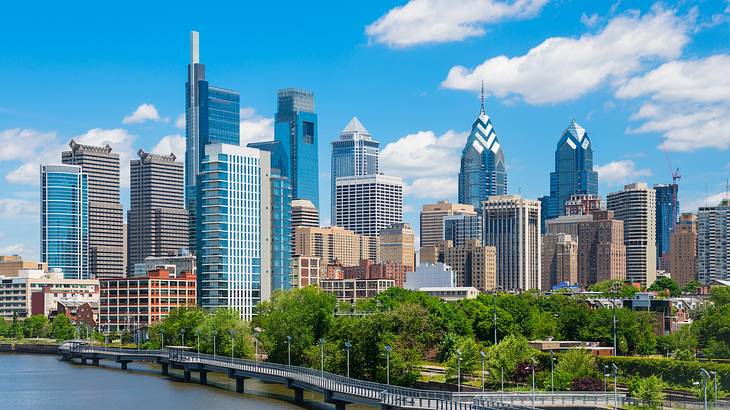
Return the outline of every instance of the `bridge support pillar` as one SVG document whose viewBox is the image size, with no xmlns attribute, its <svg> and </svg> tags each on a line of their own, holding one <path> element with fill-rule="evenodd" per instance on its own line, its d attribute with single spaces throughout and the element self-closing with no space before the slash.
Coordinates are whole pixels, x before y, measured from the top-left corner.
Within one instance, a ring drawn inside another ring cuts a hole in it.
<svg viewBox="0 0 730 410">
<path fill-rule="evenodd" d="M 117 362 L 120 363 L 121 367 L 122 370 L 126 370 L 128 369 L 128 365 L 129 361 L 125 360 L 122 360 Z"/>
<path fill-rule="evenodd" d="M 334 403 L 335 405 L 335 409 L 338 410 L 346 410 L 346 407 L 347 403 L 345 402 L 338 401 Z"/>
<path fill-rule="evenodd" d="M 83 357 L 81 359 L 81 363 L 82 365 L 86 365 L 87 363 L 87 359 Z"/>
<path fill-rule="evenodd" d="M 239 377 L 237 377 L 235 378 L 236 382 L 236 392 L 239 393 L 244 393 L 244 388 L 245 378 Z"/>
<path fill-rule="evenodd" d="M 206 385 L 207 383 L 207 371 L 202 371 L 202 369 L 199 373 L 199 380 L 200 384 Z"/>
<path fill-rule="evenodd" d="M 101 360 L 97 358 L 93 358 L 95 359 L 92 359 L 92 362 L 94 366 L 99 366 L 99 361 Z"/>
<path fill-rule="evenodd" d="M 166 363 L 161 363 L 161 368 L 162 366 L 161 373 L 163 376 L 167 376 L 169 373 L 169 365 Z"/>
<path fill-rule="evenodd" d="M 301 388 L 294 387 L 293 389 L 294 391 L 294 396 L 295 402 L 303 402 L 304 398 L 304 390 Z"/>
<path fill-rule="evenodd" d="M 190 382 L 191 378 L 191 372 L 187 370 L 185 370 L 184 373 L 184 381 L 186 382 Z"/>
</svg>

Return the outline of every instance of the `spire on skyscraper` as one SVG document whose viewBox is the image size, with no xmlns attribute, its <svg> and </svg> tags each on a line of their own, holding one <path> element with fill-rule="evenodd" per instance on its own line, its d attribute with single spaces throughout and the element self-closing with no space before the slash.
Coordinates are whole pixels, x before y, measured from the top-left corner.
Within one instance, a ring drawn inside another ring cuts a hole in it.
<svg viewBox="0 0 730 410">
<path fill-rule="evenodd" d="M 483 114 L 485 114 L 485 109 L 484 86 L 484 82 L 482 78 L 481 83 L 481 109 L 480 113 Z"/>
</svg>

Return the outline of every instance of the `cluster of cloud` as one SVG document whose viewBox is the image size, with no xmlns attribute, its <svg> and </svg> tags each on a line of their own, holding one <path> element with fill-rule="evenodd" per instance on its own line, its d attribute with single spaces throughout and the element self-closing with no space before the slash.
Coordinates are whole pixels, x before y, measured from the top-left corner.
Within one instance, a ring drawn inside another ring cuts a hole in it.
<svg viewBox="0 0 730 410">
<path fill-rule="evenodd" d="M 520 20 L 535 17 L 549 0 L 410 0 L 407 4 L 391 9 L 383 16 L 366 27 L 365 31 L 371 42 L 379 43 L 396 48 L 400 48 L 431 43 L 442 43 L 461 40 L 472 37 L 485 35 L 485 25 L 511 20 Z"/>
<path fill-rule="evenodd" d="M 136 108 L 132 113 L 124 117 L 122 121 L 123 124 L 138 124 L 143 123 L 148 121 L 152 121 L 156 122 L 163 121 L 157 109 L 153 104 L 143 103 Z"/>
<path fill-rule="evenodd" d="M 241 120 L 240 125 L 240 129 L 241 145 L 245 146 L 247 143 L 272 140 L 274 135 L 274 122 L 273 118 L 259 115 L 253 107 L 245 107 L 240 110 L 240 116 Z"/>
<path fill-rule="evenodd" d="M 651 169 L 637 169 L 635 162 L 629 159 L 625 159 L 623 160 L 616 160 L 603 165 L 596 166 L 595 169 L 599 176 L 599 181 L 609 186 L 619 186 L 628 183 L 633 182 L 652 175 Z"/>
</svg>

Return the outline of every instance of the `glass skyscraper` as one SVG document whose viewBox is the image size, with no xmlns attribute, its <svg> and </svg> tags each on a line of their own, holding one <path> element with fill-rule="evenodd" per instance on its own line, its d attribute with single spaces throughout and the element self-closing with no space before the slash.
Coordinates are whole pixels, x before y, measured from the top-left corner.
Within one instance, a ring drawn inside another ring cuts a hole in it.
<svg viewBox="0 0 730 410">
<path fill-rule="evenodd" d="M 357 176 L 378 174 L 379 142 L 372 139 L 371 135 L 368 131 L 360 122 L 357 117 L 353 117 L 342 131 L 338 140 L 332 141 L 331 188 L 332 208 L 332 222 L 334 225 L 335 215 L 335 207 L 336 181 L 337 177 Z"/>
<path fill-rule="evenodd" d="M 598 174 L 593 169 L 593 157 L 592 146 L 588 134 L 585 129 L 574 120 L 564 131 L 557 144 L 555 155 L 555 171 L 550 173 L 550 195 L 540 198 L 542 209 L 543 221 L 557 217 L 565 214 L 565 202 L 573 195 L 587 194 L 597 196 L 598 192 Z"/>
<path fill-rule="evenodd" d="M 507 191 L 507 177 L 503 152 L 490 118 L 485 112 L 483 98 L 480 113 L 473 125 L 462 153 L 459 177 L 458 195 L 459 203 L 471 205 L 478 209 L 481 208 L 481 202 L 494 195 L 505 195 Z"/>
<path fill-rule="evenodd" d="M 443 239 L 445 240 L 452 241 L 453 246 L 463 246 L 469 240 L 482 240 L 482 220 L 481 215 L 466 215 L 463 214 L 459 215 L 444 216 L 443 220 Z"/>
<path fill-rule="evenodd" d="M 270 213 L 269 153 L 252 148 L 221 144 L 214 144 L 205 146 L 205 153 L 198 177 L 197 194 L 197 260 L 198 302 L 204 309 L 229 308 L 237 310 L 245 320 L 250 320 L 255 314 L 255 306 L 270 295 L 271 272 L 270 257 L 271 248 L 270 231 Z"/>
<path fill-rule="evenodd" d="M 679 215 L 678 188 L 677 183 L 671 184 L 659 184 L 654 186 L 654 190 L 656 194 L 656 238 L 657 260 L 661 268 L 666 268 L 662 263 L 661 257 L 670 251 L 670 237 L 678 221 Z"/>
<path fill-rule="evenodd" d="M 289 159 L 289 165 L 288 176 L 292 186 L 293 198 L 310 200 L 319 210 L 318 152 L 317 115 L 314 110 L 314 96 L 311 91 L 290 88 L 279 90 L 277 94 L 277 112 L 275 118 L 275 140 L 281 143 Z"/>
<path fill-rule="evenodd" d="M 290 278 L 291 268 L 290 260 L 292 253 L 292 210 L 291 206 L 292 196 L 291 184 L 287 176 L 287 168 L 288 159 L 282 145 L 276 141 L 249 143 L 248 147 L 270 152 L 271 159 L 270 190 L 271 201 L 271 291 L 291 289 L 291 282 Z"/>
<path fill-rule="evenodd" d="M 84 279 L 89 278 L 89 260 L 88 185 L 87 176 L 82 170 L 82 166 L 68 165 L 42 165 L 41 170 L 41 261 L 47 263 L 49 269 L 57 268 L 62 270 L 65 278 L 70 279 Z"/>
<path fill-rule="evenodd" d="M 188 80 L 186 84 L 186 143 L 185 164 L 186 208 L 191 215 L 190 228 L 191 247 L 195 244 L 195 203 L 196 195 L 195 190 L 197 174 L 204 156 L 204 147 L 209 144 L 222 143 L 234 145 L 240 145 L 240 96 L 238 92 L 212 86 L 205 78 L 205 66 L 199 62 L 199 46 L 198 33 L 194 31 L 191 34 L 191 61 L 188 67 Z"/>
</svg>

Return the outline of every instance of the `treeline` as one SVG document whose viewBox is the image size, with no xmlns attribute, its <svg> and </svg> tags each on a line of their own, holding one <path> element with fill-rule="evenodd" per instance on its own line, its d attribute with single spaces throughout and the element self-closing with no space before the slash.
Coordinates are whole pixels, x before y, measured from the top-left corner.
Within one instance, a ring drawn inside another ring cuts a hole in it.
<svg viewBox="0 0 730 410">
<path fill-rule="evenodd" d="M 15 317 L 10 322 L 0 318 L 0 337 L 13 339 L 34 338 L 48 338 L 60 340 L 68 340 L 74 338 L 77 331 L 76 327 L 72 324 L 69 318 L 64 315 L 57 315 L 51 322 L 45 315 L 34 315 L 22 320 Z"/>
</svg>

